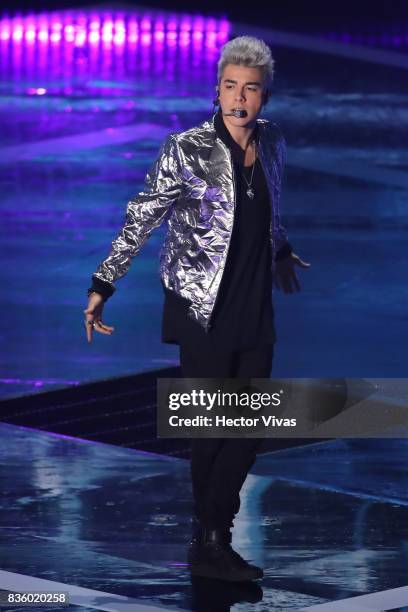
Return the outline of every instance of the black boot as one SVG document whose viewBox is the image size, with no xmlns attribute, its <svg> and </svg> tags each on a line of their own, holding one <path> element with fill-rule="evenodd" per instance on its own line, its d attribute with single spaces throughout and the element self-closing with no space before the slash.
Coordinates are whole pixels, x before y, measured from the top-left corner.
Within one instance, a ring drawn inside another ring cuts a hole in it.
<svg viewBox="0 0 408 612">
<path fill-rule="evenodd" d="M 197 555 L 198 557 L 200 547 L 203 543 L 204 535 L 204 529 L 202 525 L 199 520 L 194 516 L 191 521 L 192 533 L 191 539 L 189 545 L 187 554 L 187 558 L 189 565 L 196 563 Z"/>
<path fill-rule="evenodd" d="M 263 577 L 263 572 L 261 568 L 250 564 L 241 557 L 231 546 L 231 536 L 230 529 L 205 529 L 204 534 L 204 540 L 201 546 L 198 546 L 190 564 L 190 568 L 192 575 L 231 581 L 246 581 L 259 579 Z"/>
</svg>

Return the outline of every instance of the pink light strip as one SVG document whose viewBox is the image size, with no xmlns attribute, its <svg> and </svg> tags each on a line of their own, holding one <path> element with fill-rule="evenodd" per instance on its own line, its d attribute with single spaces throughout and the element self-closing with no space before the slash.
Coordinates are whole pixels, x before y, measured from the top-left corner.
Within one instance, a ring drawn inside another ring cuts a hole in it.
<svg viewBox="0 0 408 612">
<path fill-rule="evenodd" d="M 103 43 L 121 45 L 139 40 L 144 44 L 153 45 L 158 41 L 166 40 L 173 44 L 187 45 L 194 40 L 204 40 L 206 46 L 217 47 L 227 42 L 230 31 L 230 24 L 226 18 L 217 19 L 210 17 L 157 13 L 109 13 L 105 11 L 87 13 L 76 11 L 63 12 L 34 15 L 19 16 L 11 18 L 4 16 L 0 19 L 0 41 L 9 41 L 13 44 L 30 43 L 36 42 L 57 45 L 63 43 L 69 43 L 80 48 L 88 42 L 94 44 Z"/>
</svg>

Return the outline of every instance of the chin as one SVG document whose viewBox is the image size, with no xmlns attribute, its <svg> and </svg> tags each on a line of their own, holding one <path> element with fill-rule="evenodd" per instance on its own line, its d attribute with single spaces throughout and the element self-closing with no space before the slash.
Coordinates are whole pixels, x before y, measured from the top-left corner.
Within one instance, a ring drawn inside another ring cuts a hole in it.
<svg viewBox="0 0 408 612">
<path fill-rule="evenodd" d="M 237 125 L 241 125 L 244 123 L 249 123 L 257 119 L 257 115 L 251 114 L 248 113 L 247 116 L 241 118 L 230 115 L 231 116 L 227 116 L 224 118 L 232 122 L 237 122 Z M 228 112 L 230 111 L 225 111 Z"/>
<path fill-rule="evenodd" d="M 257 118 L 256 114 L 255 116 L 248 116 L 241 118 L 231 117 L 227 117 L 227 119 L 231 120 L 234 125 L 243 127 L 247 125 L 255 122 Z"/>
</svg>

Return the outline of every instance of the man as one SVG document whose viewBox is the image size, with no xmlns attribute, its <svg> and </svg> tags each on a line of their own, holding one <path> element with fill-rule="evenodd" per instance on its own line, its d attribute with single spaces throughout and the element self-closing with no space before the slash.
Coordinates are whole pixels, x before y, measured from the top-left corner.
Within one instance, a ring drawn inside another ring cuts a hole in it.
<svg viewBox="0 0 408 612">
<path fill-rule="evenodd" d="M 160 272 L 165 295 L 162 340 L 179 344 L 181 369 L 185 377 L 270 377 L 275 337 L 272 301 L 272 282 L 287 294 L 300 289 L 294 266 L 306 268 L 310 266 L 294 254 L 280 219 L 279 206 L 285 147 L 283 137 L 277 125 L 257 118 L 271 93 L 273 62 L 269 48 L 262 40 L 243 35 L 224 45 L 218 65 L 217 105 L 221 108 L 212 119 L 181 133 L 171 134 L 162 146 L 159 155 L 146 178 L 146 188 L 127 204 L 126 224 L 112 243 L 112 250 L 93 275 L 85 321 L 88 341 L 92 340 L 92 330 L 111 335 L 114 328 L 102 322 L 103 304 L 115 291 L 113 283 L 127 272 L 131 262 L 155 227 L 166 218 L 168 229 L 160 259 Z M 193 439 L 191 467 L 194 502 L 193 537 L 189 551 L 189 562 L 192 574 L 229 580 L 248 580 L 262 577 L 262 570 L 244 561 L 231 547 L 231 528 L 240 504 L 239 492 L 255 459 L 260 439 Z"/>
</svg>

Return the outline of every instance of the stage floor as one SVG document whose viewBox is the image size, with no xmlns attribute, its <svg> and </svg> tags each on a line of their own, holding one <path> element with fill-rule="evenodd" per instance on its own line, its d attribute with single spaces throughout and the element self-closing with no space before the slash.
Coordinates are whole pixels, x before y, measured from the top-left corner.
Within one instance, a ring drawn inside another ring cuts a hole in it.
<svg viewBox="0 0 408 612">
<path fill-rule="evenodd" d="M 279 612 L 306 609 L 325 603 L 322 612 L 340 609 L 328 606 L 336 600 L 348 600 L 340 610 L 390 610 L 398 607 L 380 607 L 386 590 L 389 604 L 408 604 L 406 574 L 408 547 L 406 524 L 408 500 L 406 485 L 407 446 L 404 440 L 340 440 L 316 444 L 310 447 L 284 450 L 259 456 L 241 492 L 241 508 L 233 529 L 233 542 L 239 553 L 265 567 L 265 577 L 259 583 L 234 585 L 219 581 L 192 580 L 185 564 L 191 506 L 189 465 L 187 461 L 0 424 L 0 461 L 2 492 L 0 511 L 0 590 L 16 588 L 21 591 L 62 591 L 70 593 L 71 609 L 80 611 L 103 610 L 149 612 L 148 604 L 170 610 Z M 34 611 L 33 607 L 15 607 L 13 612 Z M 359 596 L 361 608 L 356 607 Z"/>
</svg>

